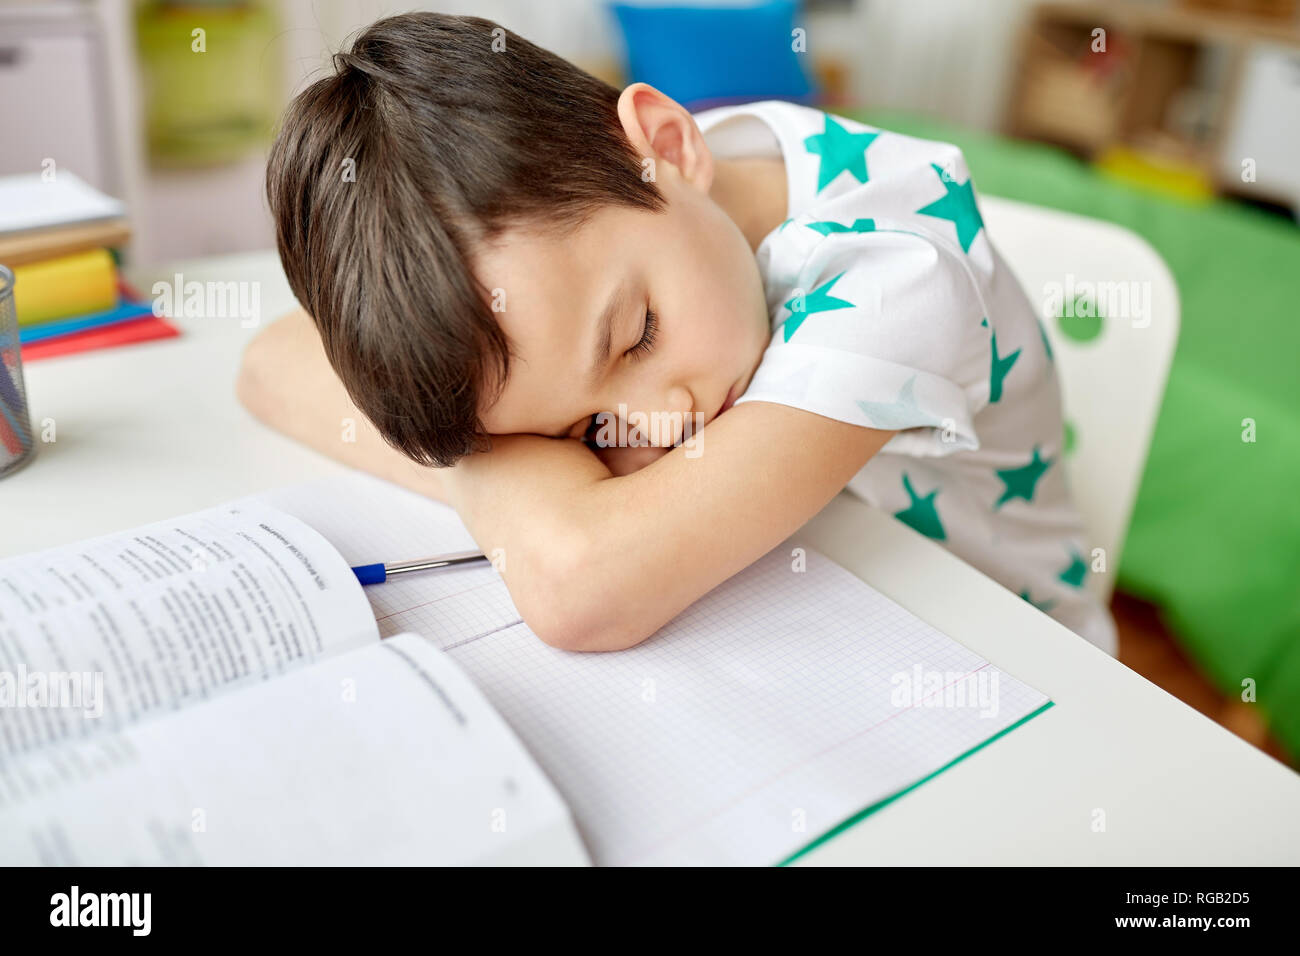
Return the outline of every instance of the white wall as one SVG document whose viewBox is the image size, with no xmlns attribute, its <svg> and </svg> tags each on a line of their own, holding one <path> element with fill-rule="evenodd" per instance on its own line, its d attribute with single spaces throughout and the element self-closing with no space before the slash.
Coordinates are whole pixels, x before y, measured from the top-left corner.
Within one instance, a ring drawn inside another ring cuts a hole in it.
<svg viewBox="0 0 1300 956">
<path fill-rule="evenodd" d="M 606 58 L 616 40 L 613 21 L 602 0 L 442 0 L 438 2 L 395 2 L 391 0 L 282 0 L 283 17 L 294 48 L 289 71 L 291 88 L 295 89 L 313 68 L 327 64 L 326 51 L 337 51 L 349 36 L 380 17 L 413 10 L 434 10 L 445 13 L 486 17 L 536 43 L 575 61 Z"/>
<path fill-rule="evenodd" d="M 855 100 L 865 105 L 923 112 L 979 129 L 997 129 L 1018 53 L 1019 33 L 1035 0 L 862 0 L 843 34 L 856 50 L 853 72 Z"/>
</svg>

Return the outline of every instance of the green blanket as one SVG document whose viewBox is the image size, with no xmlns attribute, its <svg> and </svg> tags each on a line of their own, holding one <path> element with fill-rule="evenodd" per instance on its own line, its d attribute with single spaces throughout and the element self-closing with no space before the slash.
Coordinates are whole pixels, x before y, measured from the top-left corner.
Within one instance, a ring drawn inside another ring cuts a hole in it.
<svg viewBox="0 0 1300 956">
<path fill-rule="evenodd" d="M 909 115 L 848 111 L 864 122 L 910 135 L 956 143 L 962 149 L 980 192 L 1115 222 L 1144 237 L 1166 260 L 1178 284 L 1182 307 L 1181 335 L 1118 573 L 1120 588 L 1158 604 L 1188 653 L 1224 694 L 1239 695 L 1252 685 L 1257 702 L 1293 758 L 1300 752 L 1300 413 L 1300 228 L 1281 218 L 1232 202 L 1189 203 L 1157 196 L 1111 180 L 1057 149 L 974 132 Z M 1256 442 L 1243 442 L 1243 418 L 1255 420 Z"/>
</svg>

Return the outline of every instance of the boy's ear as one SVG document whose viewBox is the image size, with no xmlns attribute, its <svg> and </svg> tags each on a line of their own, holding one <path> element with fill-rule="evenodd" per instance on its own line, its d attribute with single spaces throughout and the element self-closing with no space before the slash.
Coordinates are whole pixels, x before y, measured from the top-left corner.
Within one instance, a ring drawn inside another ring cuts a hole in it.
<svg viewBox="0 0 1300 956">
<path fill-rule="evenodd" d="M 624 131 L 635 150 L 642 156 L 669 163 L 676 168 L 689 184 L 705 192 L 710 189 L 713 173 L 712 156 L 694 119 L 688 111 L 673 99 L 645 83 L 634 83 L 623 90 L 618 101 L 618 112 Z"/>
</svg>

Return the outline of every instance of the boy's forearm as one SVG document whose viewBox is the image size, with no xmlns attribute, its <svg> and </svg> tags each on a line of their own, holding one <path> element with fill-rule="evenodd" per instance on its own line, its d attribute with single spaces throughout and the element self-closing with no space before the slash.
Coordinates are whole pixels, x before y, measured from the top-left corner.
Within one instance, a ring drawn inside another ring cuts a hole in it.
<svg viewBox="0 0 1300 956">
<path fill-rule="evenodd" d="M 682 446 L 633 474 L 616 477 L 580 442 L 528 436 L 497 437 L 492 452 L 472 456 L 454 469 L 447 486 L 450 500 L 484 550 L 503 549 L 506 582 L 524 619 L 546 643 L 577 650 L 613 650 L 637 644 L 702 595 L 751 563 L 813 516 L 893 434 L 854 426 L 780 406 L 753 403 L 739 406 L 701 431 L 709 452 L 693 459 Z"/>
</svg>

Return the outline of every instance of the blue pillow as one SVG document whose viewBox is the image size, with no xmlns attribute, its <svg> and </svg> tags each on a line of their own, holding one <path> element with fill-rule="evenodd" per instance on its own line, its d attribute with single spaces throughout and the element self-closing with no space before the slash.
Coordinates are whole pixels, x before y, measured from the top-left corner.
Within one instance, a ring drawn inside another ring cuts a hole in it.
<svg viewBox="0 0 1300 956">
<path fill-rule="evenodd" d="M 793 51 L 796 5 L 795 0 L 770 0 L 752 5 L 719 7 L 642 5 L 616 2 L 610 5 L 622 30 L 626 48 L 626 72 L 630 82 L 646 82 L 683 104 L 693 108 L 764 99 L 783 99 L 810 103 L 814 91 L 800 59 L 808 54 Z"/>
</svg>

